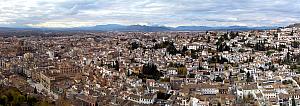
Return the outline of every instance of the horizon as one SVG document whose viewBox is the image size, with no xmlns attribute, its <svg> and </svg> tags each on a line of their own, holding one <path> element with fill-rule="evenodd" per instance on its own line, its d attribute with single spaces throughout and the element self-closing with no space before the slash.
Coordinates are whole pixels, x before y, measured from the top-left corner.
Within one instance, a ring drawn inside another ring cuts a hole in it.
<svg viewBox="0 0 300 106">
<path fill-rule="evenodd" d="M 300 0 L 280 0 L 276 1 L 272 0 L 249 0 L 245 1 L 239 0 L 234 1 L 232 0 L 196 0 L 182 1 L 176 0 L 172 1 L 152 0 L 141 1 L 137 0 L 133 0 L 129 1 L 123 0 L 110 1 L 106 0 L 60 0 L 56 1 L 46 0 L 41 1 L 37 0 L 16 0 L 12 1 L 6 0 L 2 0 L 0 7 L 0 27 L 21 28 L 64 28 L 89 27 L 99 25 L 117 24 L 122 25 L 136 25 L 159 26 L 173 27 L 184 26 L 197 26 L 220 27 L 237 26 L 260 27 L 281 27 L 300 22 Z"/>
<path fill-rule="evenodd" d="M 28 26 L 24 27 L 25 26 L 19 27 L 4 27 L 0 26 L 0 28 L 12 28 L 21 29 L 25 29 L 29 28 L 29 29 L 33 28 L 40 29 L 64 29 L 81 28 L 90 28 L 100 26 L 101 26 L 118 25 L 127 27 L 130 26 L 139 26 L 156 27 L 160 27 L 171 28 L 188 27 L 199 27 L 216 28 L 220 28 L 225 27 L 223 28 L 238 27 L 245 27 L 252 28 L 267 27 L 271 28 L 276 27 L 287 27 L 285 26 L 241 26 L 237 25 L 225 26 L 208 26 L 198 25 L 194 25 L 188 26 L 190 25 L 185 26 L 183 25 L 173 26 L 157 25 L 149 25 L 135 24 L 131 25 L 119 24 L 99 24 L 101 25 L 88 26 L 72 27 L 32 27 Z"/>
</svg>

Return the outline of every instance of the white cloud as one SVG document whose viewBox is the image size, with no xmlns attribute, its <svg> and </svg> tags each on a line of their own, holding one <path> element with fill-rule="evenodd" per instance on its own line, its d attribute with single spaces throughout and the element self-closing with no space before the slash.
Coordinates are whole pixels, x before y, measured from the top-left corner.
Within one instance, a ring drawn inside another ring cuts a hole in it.
<svg viewBox="0 0 300 106">
<path fill-rule="evenodd" d="M 165 25 L 169 26 L 190 25 L 224 26 L 238 25 L 259 26 L 281 26 L 286 25 L 300 21 L 300 0 L 0 0 L 0 26 L 21 26 L 44 27 L 70 27 L 91 26 L 99 24 L 111 24 L 109 23 L 126 24 L 130 25 L 133 24 Z"/>
</svg>

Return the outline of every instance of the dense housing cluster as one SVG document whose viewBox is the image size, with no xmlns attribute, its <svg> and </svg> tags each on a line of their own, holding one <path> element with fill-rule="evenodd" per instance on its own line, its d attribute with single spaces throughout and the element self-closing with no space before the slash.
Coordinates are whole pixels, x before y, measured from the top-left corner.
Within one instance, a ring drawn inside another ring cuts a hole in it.
<svg viewBox="0 0 300 106">
<path fill-rule="evenodd" d="M 52 104 L 100 106 L 106 105 L 112 106 L 155 105 L 178 106 L 176 105 L 187 106 L 203 106 L 260 105 L 296 105 L 300 104 L 300 89 L 299 85 L 300 61 L 300 29 L 295 28 L 280 28 L 272 30 L 256 31 L 215 31 L 193 32 L 71 32 L 39 32 L 38 36 L 28 35 L 24 36 L 19 31 L 18 35 L 12 36 L 0 37 L 0 82 L 1 86 L 8 86 L 15 87 L 31 95 L 37 95 Z"/>
</svg>

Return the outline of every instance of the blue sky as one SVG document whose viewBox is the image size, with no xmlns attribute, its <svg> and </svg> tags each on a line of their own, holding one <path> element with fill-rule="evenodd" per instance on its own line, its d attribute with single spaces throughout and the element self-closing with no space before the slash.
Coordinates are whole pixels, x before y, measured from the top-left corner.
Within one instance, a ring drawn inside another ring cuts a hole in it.
<svg viewBox="0 0 300 106">
<path fill-rule="evenodd" d="M 72 27 L 91 26 L 105 24 L 115 24 L 132 25 L 136 24 L 147 25 L 157 25 L 172 26 L 172 27 L 184 25 L 211 26 L 231 26 L 235 25 L 246 26 L 285 26 L 294 23 L 300 22 L 300 0 L 0 0 L 0 26 L 5 27 Z"/>
</svg>

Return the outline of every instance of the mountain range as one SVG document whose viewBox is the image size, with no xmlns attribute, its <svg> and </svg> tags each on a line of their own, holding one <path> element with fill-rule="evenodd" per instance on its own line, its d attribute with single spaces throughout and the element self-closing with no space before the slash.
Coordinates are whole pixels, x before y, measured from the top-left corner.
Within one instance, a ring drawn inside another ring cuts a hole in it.
<svg viewBox="0 0 300 106">
<path fill-rule="evenodd" d="M 276 27 L 256 27 L 240 26 L 236 26 L 218 27 L 200 26 L 183 26 L 173 27 L 159 26 L 155 26 L 137 25 L 130 25 L 128 26 L 124 25 L 112 24 L 109 24 L 105 25 L 99 25 L 91 27 L 86 27 L 70 28 L 67 30 L 87 30 L 104 31 L 142 31 L 149 32 L 166 31 L 198 31 L 215 30 L 264 30 L 278 28 Z"/>
<path fill-rule="evenodd" d="M 106 25 L 99 25 L 88 27 L 84 27 L 66 28 L 12 28 L 0 27 L 0 31 L 6 31 L 25 30 L 41 30 L 45 31 L 49 30 L 68 31 L 118 31 L 122 32 L 131 31 L 152 32 L 167 31 L 210 31 L 214 30 L 233 31 L 237 31 L 256 30 L 263 30 L 274 29 L 279 28 L 275 26 L 267 27 L 257 27 L 239 26 L 228 26 L 220 27 L 200 26 L 181 26 L 175 27 L 157 26 L 138 25 L 126 25 L 112 24 L 108 24 Z"/>
<path fill-rule="evenodd" d="M 296 24 L 292 24 L 288 26 L 287 27 L 287 28 L 291 28 L 296 27 L 300 28 L 300 23 L 294 23 Z"/>
</svg>

